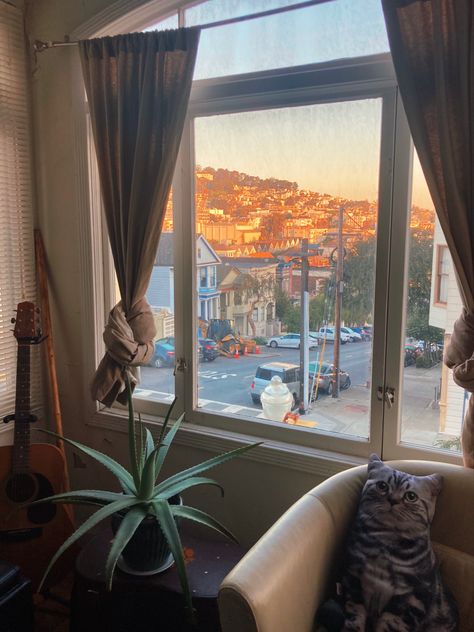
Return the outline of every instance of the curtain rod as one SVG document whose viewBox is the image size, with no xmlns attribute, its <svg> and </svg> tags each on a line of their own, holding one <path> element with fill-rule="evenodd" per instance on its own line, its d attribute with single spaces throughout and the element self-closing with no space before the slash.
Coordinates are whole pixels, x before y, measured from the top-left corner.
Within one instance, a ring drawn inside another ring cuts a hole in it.
<svg viewBox="0 0 474 632">
<path fill-rule="evenodd" d="M 296 3 L 292 5 L 271 9 L 255 13 L 208 23 L 201 25 L 197 25 L 202 30 L 218 27 L 269 16 L 294 10 L 301 9 L 333 1 L 334 0 L 304 0 L 306 1 Z M 67 35 L 65 41 L 49 41 L 35 40 L 33 47 L 36 52 L 40 52 L 52 48 L 77 45 L 79 41 L 69 41 Z"/>
</svg>

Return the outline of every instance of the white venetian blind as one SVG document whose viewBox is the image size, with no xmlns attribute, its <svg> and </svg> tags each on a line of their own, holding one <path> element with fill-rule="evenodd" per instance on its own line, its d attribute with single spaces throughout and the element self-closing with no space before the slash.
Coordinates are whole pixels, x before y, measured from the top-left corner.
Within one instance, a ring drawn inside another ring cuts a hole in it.
<svg viewBox="0 0 474 632">
<path fill-rule="evenodd" d="M 13 325 L 11 321 L 18 303 L 26 300 L 36 302 L 36 289 L 34 259 L 31 162 L 32 157 L 26 60 L 22 12 L 16 8 L 0 1 L 0 423 L 4 416 L 14 412 L 17 356 L 17 342 L 13 334 Z M 40 385 L 38 347 L 34 346 L 31 351 L 31 407 L 37 410 L 40 400 Z"/>
</svg>

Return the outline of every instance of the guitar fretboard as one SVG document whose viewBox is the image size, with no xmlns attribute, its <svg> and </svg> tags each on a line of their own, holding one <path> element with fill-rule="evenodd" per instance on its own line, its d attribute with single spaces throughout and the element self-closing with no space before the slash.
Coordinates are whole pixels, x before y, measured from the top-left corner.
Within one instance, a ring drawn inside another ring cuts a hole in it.
<svg viewBox="0 0 474 632">
<path fill-rule="evenodd" d="M 18 348 L 15 414 L 14 442 L 12 454 L 12 473 L 29 472 L 30 425 L 30 344 L 25 344 L 19 341 Z"/>
</svg>

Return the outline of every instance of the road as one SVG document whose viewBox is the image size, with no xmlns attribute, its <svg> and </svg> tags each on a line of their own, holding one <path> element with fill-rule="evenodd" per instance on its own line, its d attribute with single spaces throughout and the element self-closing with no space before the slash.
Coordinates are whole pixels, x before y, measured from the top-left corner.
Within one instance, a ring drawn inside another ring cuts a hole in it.
<svg viewBox="0 0 474 632">
<path fill-rule="evenodd" d="M 250 397 L 250 387 L 257 367 L 262 364 L 275 361 L 299 364 L 299 350 L 278 348 L 274 350 L 267 347 L 261 347 L 261 354 L 244 356 L 237 359 L 233 358 L 219 357 L 212 362 L 199 363 L 198 380 L 199 399 L 209 400 L 229 404 L 253 407 Z M 349 372 L 353 385 L 365 385 L 369 376 L 369 365 L 372 346 L 368 341 L 358 343 L 348 343 L 340 347 L 341 368 Z M 174 392 L 174 383 L 173 370 L 169 368 L 142 367 L 140 388 L 169 394 Z M 324 361 L 331 362 L 333 358 L 333 344 L 325 346 Z M 315 360 L 322 349 L 311 349 L 310 354 L 310 362 Z"/>
</svg>

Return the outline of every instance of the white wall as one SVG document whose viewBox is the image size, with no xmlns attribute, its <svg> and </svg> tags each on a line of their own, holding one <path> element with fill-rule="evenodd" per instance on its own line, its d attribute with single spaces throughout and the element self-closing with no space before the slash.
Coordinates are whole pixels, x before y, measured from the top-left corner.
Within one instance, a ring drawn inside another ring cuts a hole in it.
<svg viewBox="0 0 474 632">
<path fill-rule="evenodd" d="M 88 395 L 88 386 L 98 360 L 93 342 L 95 329 L 99 337 L 105 315 L 94 316 L 90 300 L 91 289 L 85 275 L 90 265 L 99 268 L 104 262 L 94 259 L 87 238 L 83 242 L 77 236 L 86 234 L 94 217 L 90 217 L 86 183 L 81 178 L 81 163 L 86 157 L 85 130 L 78 121 L 77 111 L 84 107 L 84 95 L 77 47 L 50 49 L 32 60 L 32 88 L 35 133 L 38 223 L 42 231 L 51 272 L 51 304 L 60 393 L 65 431 L 68 436 L 84 441 L 126 462 L 125 435 L 112 429 L 102 429 L 87 425 L 96 409 Z M 215 475 L 227 490 L 223 501 L 212 491 L 199 491 L 200 506 L 212 510 L 247 544 L 252 542 L 297 498 L 321 480 L 315 474 L 248 460 L 228 463 Z M 110 0 L 36 0 L 28 5 L 27 32 L 30 39 L 60 40 L 103 8 L 114 3 Z M 108 475 L 91 464 L 85 458 L 70 467 L 72 485 L 98 487 L 111 482 Z M 188 446 L 177 445 L 171 455 L 169 470 L 195 463 L 209 455 L 204 450 Z M 101 297 L 102 287 L 93 287 L 92 291 Z"/>
</svg>

